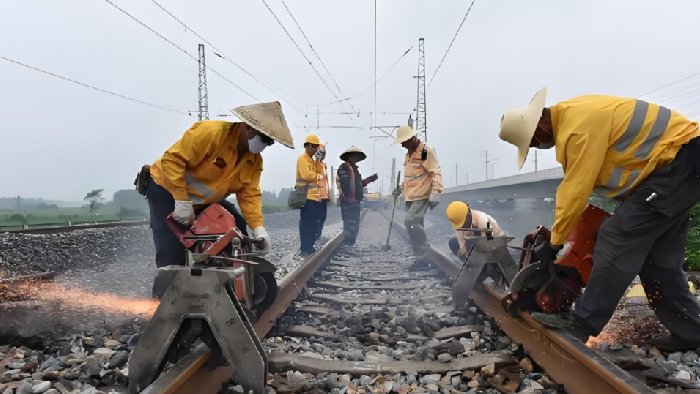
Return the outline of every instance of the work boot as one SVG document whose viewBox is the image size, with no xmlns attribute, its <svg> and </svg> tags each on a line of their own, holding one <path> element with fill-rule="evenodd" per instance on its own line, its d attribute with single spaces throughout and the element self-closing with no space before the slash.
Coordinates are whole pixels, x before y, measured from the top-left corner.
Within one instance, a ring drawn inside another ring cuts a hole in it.
<svg viewBox="0 0 700 394">
<path fill-rule="evenodd" d="M 348 255 L 352 257 L 359 257 L 360 255 L 359 251 L 352 245 L 344 244 L 343 244 L 338 248 L 338 252 Z"/>
<path fill-rule="evenodd" d="M 588 323 L 574 315 L 572 312 L 566 312 L 555 314 L 535 312 L 531 312 L 531 317 L 541 324 L 549 328 L 554 328 L 564 330 L 571 334 L 585 344 L 590 336 L 594 336 L 598 334 L 592 329 Z"/>
<path fill-rule="evenodd" d="M 660 350 L 666 352 L 671 352 L 693 350 L 700 348 L 700 341 L 696 340 L 686 340 L 672 334 L 671 335 L 653 339 L 650 342 L 650 344 L 656 347 Z"/>
<path fill-rule="evenodd" d="M 415 257 L 415 261 L 414 262 L 408 269 L 410 271 L 424 271 L 430 269 L 432 265 L 432 261 L 424 254 L 420 254 Z"/>
</svg>

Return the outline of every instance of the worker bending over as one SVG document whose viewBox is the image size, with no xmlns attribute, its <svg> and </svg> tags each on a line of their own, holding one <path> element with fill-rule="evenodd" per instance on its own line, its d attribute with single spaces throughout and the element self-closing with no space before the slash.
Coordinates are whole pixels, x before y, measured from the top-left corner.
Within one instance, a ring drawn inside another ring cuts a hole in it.
<svg viewBox="0 0 700 394">
<path fill-rule="evenodd" d="M 356 147 L 352 146 L 340 155 L 340 158 L 343 162 L 339 167 L 337 171 L 337 186 L 339 193 L 339 201 L 343 223 L 343 244 L 349 246 L 354 245 L 358 234 L 361 209 L 361 202 L 364 196 L 363 191 L 365 186 L 378 179 L 378 175 L 374 174 L 362 180 L 357 164 L 359 162 L 366 159 L 366 154 Z"/>
<path fill-rule="evenodd" d="M 545 325 L 568 329 L 584 341 L 591 335 L 598 335 L 612 315 L 618 303 L 635 276 L 639 275 L 650 303 L 658 318 L 673 334 L 654 343 L 659 349 L 671 351 L 700 347 L 700 305 L 688 290 L 686 275 L 682 269 L 689 219 L 689 210 L 700 198 L 700 131 L 697 123 L 668 108 L 637 99 L 595 95 L 576 97 L 545 108 L 546 89 L 541 89 L 526 107 L 508 110 L 501 118 L 500 138 L 518 147 L 518 168 L 522 167 L 530 147 L 545 149 L 555 147 L 557 161 L 563 166 L 564 178 L 556 193 L 555 219 L 550 241 L 536 248 L 535 252 L 542 262 L 554 262 L 559 251 L 579 219 L 592 191 L 622 201 L 614 215 L 600 226 L 594 250 L 592 274 L 583 294 L 576 304 L 575 311 L 560 315 L 532 314 Z"/>
<path fill-rule="evenodd" d="M 453 201 L 446 207 L 446 215 L 456 233 L 455 237 L 451 238 L 448 243 L 453 254 L 461 258 L 466 257 L 474 238 L 486 236 L 490 233 L 493 236 L 501 236 L 506 235 L 494 218 L 483 212 L 473 209 L 468 205 L 461 201 Z"/>
<path fill-rule="evenodd" d="M 145 165 L 137 178 L 137 190 L 148 198 L 150 218 L 156 252 L 156 266 L 160 268 L 169 265 L 186 265 L 186 251 L 184 247 L 166 225 L 165 219 L 171 212 L 173 219 L 184 225 L 191 225 L 197 213 L 210 204 L 219 203 L 235 216 L 238 228 L 247 235 L 246 222 L 253 230 L 253 237 L 265 239 L 258 252 L 267 253 L 271 247 L 270 238 L 265 230 L 262 212 L 261 190 L 259 186 L 263 163 L 261 152 L 276 141 L 288 147 L 293 148 L 293 141 L 279 102 L 272 102 L 239 107 L 231 111 L 243 122 L 232 122 L 209 120 L 197 122 L 157 160 L 150 167 Z M 157 278 L 154 282 L 152 292 L 155 298 L 163 297 L 168 285 Z M 232 203 L 224 199 L 234 193 L 243 215 L 238 213 Z"/>
<path fill-rule="evenodd" d="M 316 240 L 317 226 L 322 214 L 323 207 L 320 196 L 318 184 L 320 177 L 317 164 L 314 158 L 320 144 L 320 140 L 318 136 L 314 134 L 309 134 L 305 140 L 304 145 L 304 152 L 298 157 L 296 168 L 296 183 L 295 188 L 300 189 L 306 188 L 307 192 L 307 199 L 305 204 L 300 210 L 299 232 L 300 236 L 300 256 L 307 257 L 316 251 L 314 245 Z"/>
<path fill-rule="evenodd" d="M 428 209 L 434 209 L 439 203 L 443 187 L 440 166 L 434 149 L 426 144 L 416 137 L 416 131 L 408 126 L 402 126 L 397 129 L 397 136 L 394 143 L 399 144 L 407 150 L 404 162 L 404 173 L 403 186 L 398 185 L 392 194 L 397 198 L 403 191 L 406 207 L 405 226 L 409 234 L 415 260 L 414 266 L 428 265 L 429 261 L 426 254 L 428 246 L 424 228 L 424 217 Z"/>
</svg>

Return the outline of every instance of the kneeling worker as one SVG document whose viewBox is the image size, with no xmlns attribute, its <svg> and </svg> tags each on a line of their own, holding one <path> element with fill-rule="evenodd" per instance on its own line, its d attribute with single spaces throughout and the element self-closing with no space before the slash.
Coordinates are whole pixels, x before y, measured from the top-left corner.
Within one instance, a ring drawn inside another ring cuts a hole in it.
<svg viewBox="0 0 700 394">
<path fill-rule="evenodd" d="M 494 218 L 483 212 L 472 209 L 465 203 L 461 201 L 453 201 L 446 207 L 446 215 L 457 235 L 449 240 L 449 246 L 453 254 L 462 258 L 466 257 L 470 245 L 468 245 L 470 238 L 482 236 L 486 236 L 488 232 L 482 229 L 490 228 L 492 236 L 502 236 L 506 234 L 500 227 Z"/>
<path fill-rule="evenodd" d="M 278 101 L 239 107 L 231 111 L 243 122 L 230 122 L 215 120 L 207 120 L 194 123 L 189 130 L 156 161 L 149 167 L 145 165 L 137 180 L 137 189 L 148 198 L 151 225 L 156 251 L 156 266 L 186 265 L 186 250 L 166 225 L 165 219 L 171 213 L 176 221 L 184 225 L 191 225 L 197 212 L 213 203 L 219 203 L 233 214 L 242 231 L 246 231 L 244 222 L 232 204 L 225 200 L 228 195 L 235 194 L 245 220 L 253 230 L 253 237 L 266 239 L 259 252 L 268 253 L 272 244 L 263 224 L 261 191 L 259 186 L 263 163 L 260 153 L 276 141 L 293 149 L 293 140 Z M 152 293 L 155 298 L 161 298 L 169 285 L 155 280 L 153 286 Z"/>
</svg>

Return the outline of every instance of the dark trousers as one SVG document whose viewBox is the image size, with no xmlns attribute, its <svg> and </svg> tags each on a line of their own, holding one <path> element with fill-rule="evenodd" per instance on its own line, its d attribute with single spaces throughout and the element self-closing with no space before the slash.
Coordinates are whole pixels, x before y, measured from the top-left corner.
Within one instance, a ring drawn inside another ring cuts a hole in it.
<svg viewBox="0 0 700 394">
<path fill-rule="evenodd" d="M 361 208 L 361 202 L 355 202 L 353 203 L 345 203 L 341 204 L 341 215 L 343 222 L 343 243 L 347 245 L 353 245 L 356 241 L 359 231 Z"/>
<path fill-rule="evenodd" d="M 328 201 L 324 200 L 320 202 L 320 209 L 315 232 L 314 241 L 318 240 L 321 237 L 323 228 L 326 220 L 327 214 L 327 209 Z"/>
<path fill-rule="evenodd" d="M 186 251 L 184 247 L 171 231 L 165 221 L 166 217 L 174 211 L 174 199 L 170 193 L 151 179 L 148 184 L 146 190 L 146 195 L 148 202 L 150 214 L 150 226 L 152 230 L 155 248 L 156 265 L 158 268 L 170 265 L 186 265 Z M 238 228 L 246 235 L 248 234 L 246 223 L 242 216 L 237 210 L 234 204 L 226 200 L 223 200 L 218 203 L 221 205 L 234 216 Z M 162 283 L 156 278 L 153 285 L 152 293 L 155 298 L 161 298 L 167 288 L 167 283 Z"/>
<path fill-rule="evenodd" d="M 404 223 L 410 238 L 413 251 L 415 256 L 423 257 L 427 249 L 427 240 L 424 228 L 424 218 L 429 206 L 429 201 L 427 198 L 422 200 L 406 201 L 406 213 Z"/>
<path fill-rule="evenodd" d="M 687 277 L 682 269 L 689 220 L 688 215 L 690 208 L 700 200 L 700 180 L 692 162 L 700 150 L 693 152 L 693 147 L 686 145 L 679 152 L 675 160 L 668 165 L 659 168 L 640 184 L 620 206 L 612 217 L 602 224 L 598 234 L 593 256 L 594 266 L 589 282 L 581 298 L 576 304 L 575 315 L 589 324 L 596 334 L 600 332 L 613 314 L 619 301 L 636 275 L 639 275 L 647 297 L 660 322 L 666 326 L 672 334 L 687 340 L 700 340 L 700 304 L 688 290 Z"/>
<path fill-rule="evenodd" d="M 300 248 L 302 252 L 311 253 L 315 252 L 314 244 L 316 239 L 316 235 L 319 217 L 321 216 L 322 206 L 321 202 L 312 200 L 307 200 L 307 201 L 300 211 L 299 231 L 301 244 Z"/>
</svg>

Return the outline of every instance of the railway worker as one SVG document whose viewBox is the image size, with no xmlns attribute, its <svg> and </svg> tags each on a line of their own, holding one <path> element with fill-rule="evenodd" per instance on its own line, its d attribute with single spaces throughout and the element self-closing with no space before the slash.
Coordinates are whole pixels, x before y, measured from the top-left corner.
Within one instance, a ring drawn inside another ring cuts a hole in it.
<svg viewBox="0 0 700 394">
<path fill-rule="evenodd" d="M 276 141 L 293 149 L 293 141 L 279 102 L 271 102 L 238 107 L 232 111 L 242 122 L 232 122 L 209 120 L 196 122 L 157 160 L 149 167 L 145 165 L 137 179 L 137 188 L 149 200 L 150 220 L 156 252 L 156 267 L 186 264 L 186 252 L 183 246 L 167 227 L 165 219 L 171 213 L 176 221 L 184 225 L 191 225 L 197 212 L 212 203 L 220 203 L 235 216 L 241 230 L 247 233 L 246 222 L 253 230 L 253 237 L 266 240 L 259 247 L 260 252 L 267 253 L 271 246 L 270 238 L 264 227 L 262 211 L 261 191 L 259 186 L 263 163 L 261 152 Z M 168 284 L 155 280 L 153 286 L 153 297 L 160 298 L 164 295 Z M 245 220 L 225 198 L 234 193 Z"/>
<path fill-rule="evenodd" d="M 319 181 L 320 177 L 317 164 L 314 158 L 320 145 L 320 139 L 316 134 L 311 134 L 306 137 L 304 144 L 304 152 L 298 157 L 296 168 L 296 181 L 295 188 L 306 188 L 306 201 L 304 205 L 300 210 L 299 232 L 300 234 L 300 256 L 307 257 L 316 251 L 314 246 L 319 221 L 322 214 L 322 206 L 319 188 Z"/>
<path fill-rule="evenodd" d="M 347 246 L 352 246 L 355 242 L 359 231 L 359 227 L 361 208 L 361 202 L 364 196 L 363 193 L 364 187 L 378 179 L 378 175 L 374 174 L 362 180 L 357 163 L 366 159 L 366 154 L 360 149 L 353 145 L 340 155 L 340 159 L 344 162 L 338 167 L 337 174 L 337 186 L 339 193 L 339 201 L 343 223 L 343 244 Z"/>
<path fill-rule="evenodd" d="M 325 162 L 326 152 L 326 144 L 320 144 L 318 149 L 314 157 L 316 164 L 316 169 L 319 176 L 318 181 L 319 196 L 321 205 L 321 209 L 319 215 L 315 232 L 314 241 L 316 241 L 321 237 L 323 228 L 327 215 L 327 208 L 329 200 L 329 188 L 327 166 Z"/>
<path fill-rule="evenodd" d="M 406 207 L 405 226 L 409 234 L 414 255 L 416 268 L 430 263 L 426 255 L 428 246 L 424 228 L 424 217 L 428 209 L 434 209 L 439 203 L 441 194 L 443 189 L 441 171 L 437 157 L 433 148 L 417 138 L 415 130 L 408 126 L 402 126 L 397 129 L 397 136 L 394 143 L 399 144 L 407 150 L 404 162 L 404 173 L 403 186 L 399 185 L 392 193 L 396 198 L 403 193 Z"/>
<path fill-rule="evenodd" d="M 467 204 L 461 201 L 453 201 L 446 207 L 446 215 L 456 233 L 455 237 L 451 238 L 448 243 L 453 254 L 461 258 L 465 258 L 471 245 L 470 239 L 481 236 L 486 236 L 488 232 L 482 230 L 490 227 L 492 236 L 503 236 L 505 233 L 498 224 L 494 218 L 484 212 L 473 209 Z"/>
<path fill-rule="evenodd" d="M 518 168 L 522 167 L 530 147 L 545 149 L 555 147 L 557 161 L 563 166 L 564 178 L 556 193 L 555 220 L 551 232 L 551 240 L 537 248 L 535 252 L 542 262 L 553 262 L 580 217 L 592 191 L 622 201 L 614 215 L 601 226 L 594 249 L 592 274 L 585 290 L 573 312 L 560 315 L 534 314 L 545 325 L 567 329 L 585 341 L 589 335 L 598 335 L 612 315 L 618 303 L 635 276 L 639 275 L 650 303 L 661 323 L 673 334 L 654 343 L 661 350 L 673 351 L 700 347 L 700 305 L 688 290 L 686 274 L 682 270 L 689 219 L 689 210 L 700 198 L 700 131 L 697 123 L 665 107 L 635 99 L 597 95 L 576 97 L 545 108 L 546 88 L 538 92 L 526 107 L 507 110 L 501 119 L 500 138 L 518 147 Z"/>
</svg>

